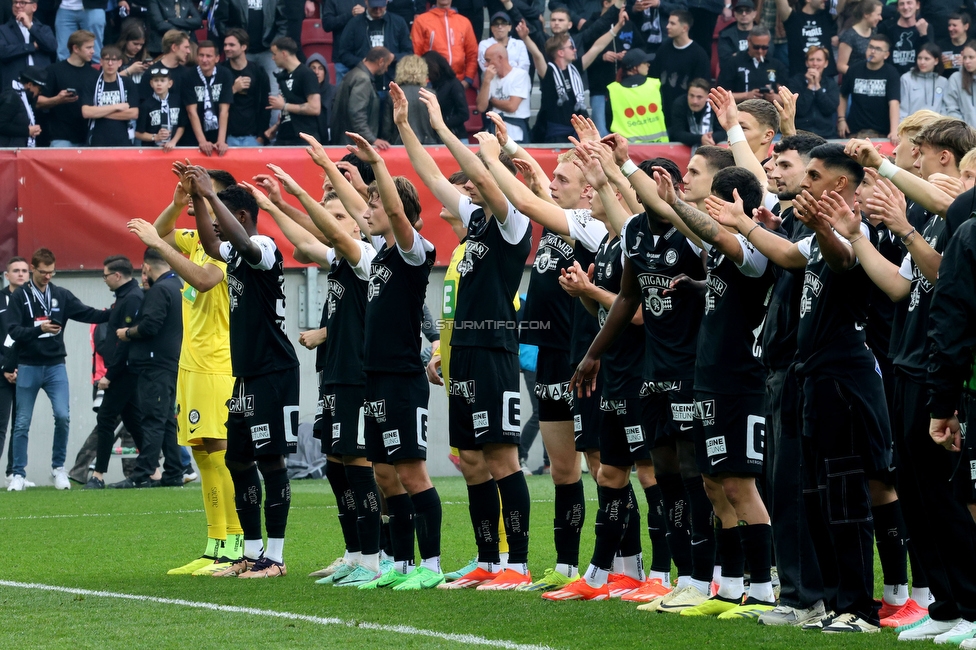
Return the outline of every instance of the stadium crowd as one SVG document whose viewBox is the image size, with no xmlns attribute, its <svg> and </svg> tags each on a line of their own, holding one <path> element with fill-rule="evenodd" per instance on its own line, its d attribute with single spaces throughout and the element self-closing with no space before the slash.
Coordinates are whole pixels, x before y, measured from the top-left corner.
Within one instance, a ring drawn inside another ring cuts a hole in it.
<svg viewBox="0 0 976 650">
<path fill-rule="evenodd" d="M 384 79 L 396 54 L 370 37 L 336 91 L 343 102 L 366 101 L 356 115 L 332 111 L 351 156 L 335 162 L 316 136 L 321 99 L 291 37 L 272 34 L 269 61 L 282 69 L 265 109 L 281 120 L 262 135 L 302 146 L 327 179 L 323 188 L 303 188 L 273 160 L 249 180 L 188 162 L 174 162 L 175 192 L 154 223 L 132 219 L 127 229 L 145 245 L 145 292 L 126 258 L 106 258 L 102 276 L 117 298 L 111 310 L 93 310 L 55 282 L 55 254 L 44 248 L 8 262 L 1 320 L 5 333 L 0 416 L 13 417 L 7 491 L 24 491 L 31 417 L 38 391 L 45 389 L 56 415 L 51 477 L 59 489 L 70 487 L 64 467 L 69 420 L 63 329 L 69 320 L 107 324 L 94 472 L 85 487 L 99 489 L 121 419 L 140 452 L 121 489 L 184 484 L 179 444 L 191 447 L 205 496 L 208 538 L 203 556 L 169 573 L 245 578 L 285 577 L 284 545 L 291 494 L 285 462 L 298 446 L 298 359 L 285 331 L 282 243 L 260 233 L 259 212 L 272 217 L 301 260 L 330 269 L 321 328 L 303 332 L 297 343 L 315 351 L 320 393 L 315 423 L 345 545 L 336 561 L 312 574 L 320 583 L 370 590 L 465 589 L 534 592 L 551 601 L 623 599 L 645 611 L 796 626 L 832 634 L 896 629 L 899 638 L 976 647 L 976 474 L 976 452 L 962 425 L 971 416 L 976 346 L 976 128 L 950 111 L 976 60 L 976 50 L 958 42 L 962 69 L 938 84 L 953 55 L 921 43 L 914 55 L 919 80 L 904 96 L 940 102 L 944 115 L 925 102 L 903 116 L 894 62 L 905 63 L 908 28 L 962 42 L 970 19 L 953 8 L 918 19 L 915 0 L 897 2 L 897 42 L 876 30 L 885 9 L 872 0 L 854 7 L 833 51 L 830 10 L 808 1 L 799 9 L 779 1 L 772 12 L 739 0 L 726 68 L 714 87 L 693 68 L 698 40 L 710 45 L 721 3 L 686 9 L 634 6 L 629 14 L 656 16 L 633 33 L 660 41 L 656 54 L 633 46 L 619 59 L 641 88 L 662 73 L 661 101 L 686 110 L 695 149 L 684 171 L 668 158 L 631 161 L 628 141 L 676 127 L 634 118 L 616 130 L 620 101 L 639 101 L 608 83 L 609 134 L 587 113 L 576 51 L 584 69 L 625 30 L 624 12 L 608 4 L 600 17 L 555 10 L 545 58 L 531 37 L 515 48 L 493 18 L 481 84 L 543 74 L 544 136 L 573 143 L 550 171 L 519 144 L 534 130 L 509 99 L 475 91 L 492 131 L 474 133 L 477 153 L 469 149 L 418 61 L 400 58 L 394 80 Z M 450 441 L 468 490 L 475 560 L 450 574 L 441 568 L 442 503 L 426 469 L 429 385 L 448 391 Z M 528 569 L 531 500 L 520 461 L 520 343 L 537 347 L 534 392 L 552 480 L 554 565 L 533 578 Z M 167 123 L 207 154 L 228 145 L 216 85 L 216 47 L 197 46 L 197 76 L 181 69 L 188 38 L 169 29 L 148 80 L 163 116 L 176 82 L 197 88 L 203 116 Z M 381 151 L 392 142 L 403 144 L 414 172 L 435 197 L 458 239 L 445 279 L 441 335 L 428 362 L 422 358 L 421 333 L 435 247 L 420 234 L 421 203 L 412 181 L 388 168 Z M 115 138 L 132 118 L 131 93 L 116 54 L 105 46 L 91 104 L 80 106 L 90 137 Z M 799 33 L 827 40 L 804 47 L 809 102 L 777 82 L 796 62 L 772 60 L 778 34 L 739 15 L 773 16 L 788 34 L 797 20 L 824 19 Z M 411 42 L 435 44 L 465 16 L 439 5 L 413 19 Z M 479 55 L 474 40 L 448 38 L 466 53 L 449 66 L 462 91 L 475 90 Z M 802 112 L 832 106 L 839 114 L 829 135 L 855 135 L 843 144 L 827 142 L 815 127 L 832 123 L 825 111 L 806 124 Z M 581 467 L 583 453 L 598 487 L 598 511 L 587 520 Z M 66 39 L 71 67 L 95 48 L 87 31 L 75 31 Z M 32 97 L 52 82 L 33 62 L 17 78 Z M 536 223 L 542 227 L 524 306 L 518 292 Z M 459 167 L 446 175 L 424 146 L 443 142 Z M 579 539 L 587 524 L 596 530 L 592 556 L 581 564 Z M 383 112 L 388 126 L 369 137 L 354 130 Z M 889 160 L 864 135 L 880 135 L 898 143 Z M 385 6 L 351 9 L 344 29 Z M 251 34 L 242 29 L 224 39 L 245 46 Z M 875 600 L 875 556 L 885 585 Z M 185 210 L 198 227 L 175 228 Z M 643 528 L 652 552 L 645 570 Z M 263 67 L 242 53 L 238 65 Z"/>
</svg>

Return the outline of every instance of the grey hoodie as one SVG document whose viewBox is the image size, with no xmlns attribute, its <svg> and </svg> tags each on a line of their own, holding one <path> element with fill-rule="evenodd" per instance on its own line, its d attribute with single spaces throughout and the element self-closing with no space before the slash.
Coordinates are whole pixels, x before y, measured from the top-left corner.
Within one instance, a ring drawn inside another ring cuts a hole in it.
<svg viewBox="0 0 976 650">
<path fill-rule="evenodd" d="M 976 83 L 972 84 L 968 93 L 962 88 L 962 79 L 963 71 L 956 71 L 950 78 L 945 94 L 943 115 L 961 119 L 972 125 L 976 125 Z"/>
<path fill-rule="evenodd" d="M 949 80 L 935 72 L 923 73 L 913 70 L 901 75 L 900 119 L 904 119 L 920 109 L 929 109 L 937 113 L 944 114 L 943 107 Z"/>
<path fill-rule="evenodd" d="M 319 62 L 326 70 L 326 79 L 320 86 L 321 111 L 319 117 L 319 134 L 323 139 L 323 143 L 327 143 L 331 141 L 330 136 L 330 127 L 332 119 L 333 105 L 336 91 L 336 87 L 331 82 L 331 73 L 329 69 L 329 65 L 325 59 L 321 54 L 315 53 L 307 58 L 305 65 L 310 67 L 313 62 Z"/>
</svg>

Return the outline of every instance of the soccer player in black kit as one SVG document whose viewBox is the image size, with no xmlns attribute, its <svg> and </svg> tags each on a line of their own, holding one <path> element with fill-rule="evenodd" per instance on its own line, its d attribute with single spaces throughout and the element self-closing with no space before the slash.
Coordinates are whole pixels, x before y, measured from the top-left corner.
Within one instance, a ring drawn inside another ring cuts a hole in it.
<svg viewBox="0 0 976 650">
<path fill-rule="evenodd" d="M 238 513 L 244 534 L 244 557 L 214 577 L 268 578 L 286 575 L 283 547 L 291 495 L 284 457 L 298 448 L 299 363 L 293 347 L 285 333 L 285 309 L 283 259 L 272 238 L 257 234 L 258 203 L 244 187 L 231 186 L 217 194 L 205 168 L 173 163 L 192 199 L 200 239 L 208 256 L 227 262 L 230 299 L 230 348 L 235 385 L 229 405 L 227 428 L 227 465 L 234 483 Z M 263 547 L 261 526 L 262 476 L 267 495 L 264 500 L 265 524 L 268 536 L 267 547 Z M 207 203 L 217 220 L 211 223 Z"/>
<path fill-rule="evenodd" d="M 427 105 L 431 124 L 460 164 L 475 190 L 465 196 L 443 176 L 408 124 L 407 99 L 395 83 L 390 86 L 396 122 L 414 168 L 438 200 L 467 227 L 465 258 L 458 264 L 459 280 L 451 350 L 449 386 L 450 443 L 458 448 L 469 496 L 469 509 L 478 549 L 478 567 L 442 588 L 475 587 L 482 590 L 509 590 L 531 581 L 527 567 L 530 500 L 527 485 L 518 461 L 518 445 L 520 438 L 520 388 L 515 311 L 513 301 L 531 245 L 530 221 L 508 202 L 482 161 L 446 128 L 435 94 L 422 91 L 421 100 Z M 507 566 L 502 566 L 499 552 L 498 513 L 503 512 L 510 551 Z"/>
<path fill-rule="evenodd" d="M 799 414 L 804 438 L 803 462 L 814 480 L 806 487 L 820 492 L 821 512 L 808 511 L 808 516 L 825 518 L 829 539 L 816 541 L 818 557 L 829 557 L 838 567 L 834 615 L 809 625 L 830 633 L 860 633 L 877 631 L 879 622 L 873 598 L 873 528 L 869 478 L 887 472 L 891 461 L 891 434 L 882 381 L 875 358 L 865 344 L 864 321 L 870 282 L 848 241 L 835 232 L 821 213 L 838 213 L 854 205 L 854 194 L 864 175 L 862 166 L 845 155 L 843 145 L 823 144 L 811 150 L 801 193 L 794 201 L 795 215 L 815 233 L 794 243 L 760 227 L 732 202 L 714 215 L 725 225 L 735 228 L 774 263 L 785 268 L 806 268 L 797 335 L 796 375 L 800 386 Z M 862 219 L 859 237 L 873 241 L 875 231 Z"/>
</svg>

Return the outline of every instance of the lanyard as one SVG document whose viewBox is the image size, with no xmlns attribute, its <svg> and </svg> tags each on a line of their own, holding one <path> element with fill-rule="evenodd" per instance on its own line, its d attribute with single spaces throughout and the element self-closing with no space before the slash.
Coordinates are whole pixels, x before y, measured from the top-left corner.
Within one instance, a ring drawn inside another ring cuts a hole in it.
<svg viewBox="0 0 976 650">
<path fill-rule="evenodd" d="M 43 293 L 38 290 L 31 279 L 29 282 L 32 293 L 36 300 L 43 308 L 45 316 L 50 317 L 52 310 L 52 292 L 48 286 Z"/>
</svg>

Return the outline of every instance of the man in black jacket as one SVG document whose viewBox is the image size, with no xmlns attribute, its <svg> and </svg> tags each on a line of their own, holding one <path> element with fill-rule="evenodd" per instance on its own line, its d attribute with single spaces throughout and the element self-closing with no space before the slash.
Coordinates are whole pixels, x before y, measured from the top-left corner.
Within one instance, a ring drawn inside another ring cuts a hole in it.
<svg viewBox="0 0 976 650">
<path fill-rule="evenodd" d="M 37 66 L 44 69 L 56 60 L 57 42 L 53 31 L 50 26 L 44 25 L 33 17 L 38 5 L 32 0 L 13 0 L 13 17 L 0 26 L 0 88 L 9 89 L 12 82 L 18 79 L 20 72 L 28 66 Z"/>
<path fill-rule="evenodd" d="M 95 467 L 92 477 L 86 484 L 86 489 L 104 489 L 104 475 L 108 468 L 112 445 L 116 438 L 116 428 L 120 415 L 127 429 L 136 441 L 142 440 L 141 416 L 137 390 L 137 376 L 128 368 L 127 361 L 130 344 L 120 341 L 116 334 L 117 329 L 132 326 L 143 303 L 143 292 L 139 282 L 132 277 L 133 266 L 130 260 L 122 255 L 108 257 L 103 263 L 103 279 L 109 289 L 115 293 L 115 302 L 111 307 L 105 342 L 102 348 L 106 371 L 105 376 L 98 381 L 97 388 L 106 392 L 97 413 L 97 445 Z"/>
<path fill-rule="evenodd" d="M 64 467 L 69 429 L 69 387 L 65 362 L 66 352 L 63 330 L 69 320 L 91 323 L 107 322 L 109 315 L 108 310 L 98 310 L 83 304 L 68 290 L 53 284 L 51 280 L 55 274 L 55 257 L 50 250 L 41 247 L 31 256 L 31 279 L 14 292 L 8 305 L 9 315 L 7 335 L 16 343 L 18 358 L 17 383 L 17 403 L 13 436 L 14 455 L 13 474 L 8 491 L 22 491 L 25 487 L 29 430 L 38 391 L 43 388 L 51 402 L 54 414 L 54 434 L 51 475 L 57 489 L 71 489 Z"/>
<path fill-rule="evenodd" d="M 16 408 L 16 387 L 17 367 L 16 350 L 12 339 L 6 338 L 0 352 L 0 360 L 2 364 L 3 377 L 0 381 L 0 454 L 2 454 L 9 421 Z M 16 256 L 8 260 L 4 276 L 10 285 L 0 291 L 0 333 L 7 331 L 8 306 L 13 292 L 26 282 L 29 276 L 28 262 L 22 257 Z M 11 434 L 5 473 L 5 485 L 9 486 L 12 473 L 13 439 Z"/>
<path fill-rule="evenodd" d="M 372 47 L 383 46 L 395 55 L 394 61 L 398 61 L 404 56 L 414 53 L 409 27 L 402 17 L 389 11 L 387 0 L 368 0 L 367 12 L 354 17 L 348 23 L 343 31 L 341 40 L 337 42 L 337 49 L 334 59 L 351 70 L 357 66 L 364 58 Z M 389 82 L 394 79 L 395 62 L 379 80 L 383 89 L 388 89 Z"/>
<path fill-rule="evenodd" d="M 129 488 L 183 485 L 183 467 L 177 442 L 177 424 L 174 412 L 176 397 L 176 384 L 182 337 L 182 282 L 159 252 L 150 248 L 145 251 L 143 268 L 151 284 L 133 326 L 118 327 L 115 333 L 121 343 L 132 342 L 129 347 L 127 363 L 130 372 L 138 376 L 136 391 L 142 416 L 142 436 L 132 435 L 140 451 L 134 470 L 127 479 L 108 486 L 115 488 Z M 162 480 L 157 483 L 150 478 L 156 471 L 161 448 L 165 458 Z"/>
<path fill-rule="evenodd" d="M 45 72 L 38 67 L 32 65 L 20 72 L 20 81 L 12 82 L 12 86 L 0 92 L 0 147 L 35 147 L 35 138 L 41 134 L 41 128 L 37 123 L 36 106 L 37 98 L 44 84 Z"/>
<path fill-rule="evenodd" d="M 671 142 L 679 142 L 692 148 L 692 155 L 699 145 L 714 145 L 726 141 L 727 135 L 709 105 L 708 97 L 711 86 L 707 80 L 699 78 L 689 82 L 687 95 L 677 97 L 666 116 L 668 123 L 668 137 Z"/>
<path fill-rule="evenodd" d="M 250 41 L 246 55 L 248 60 L 256 63 L 267 72 L 271 87 L 271 94 L 279 94 L 278 84 L 275 76 L 278 70 L 272 59 L 270 50 L 272 42 L 277 38 L 287 35 L 288 21 L 283 3 L 279 0 L 217 0 L 216 9 L 212 12 L 213 20 L 217 26 L 217 31 L 222 39 L 231 27 L 243 28 L 249 36 Z"/>
</svg>

